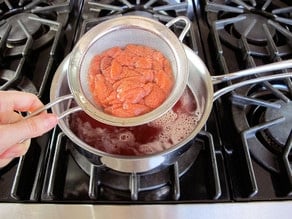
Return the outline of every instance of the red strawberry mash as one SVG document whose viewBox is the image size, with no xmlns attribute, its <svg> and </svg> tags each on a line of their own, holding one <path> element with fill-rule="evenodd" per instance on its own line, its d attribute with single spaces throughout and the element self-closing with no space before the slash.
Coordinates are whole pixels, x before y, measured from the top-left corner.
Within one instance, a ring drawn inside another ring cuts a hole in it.
<svg viewBox="0 0 292 219">
<path fill-rule="evenodd" d="M 90 89 L 96 103 L 103 108 L 104 112 L 120 117 L 131 117 L 144 114 L 158 107 L 168 96 L 172 88 L 174 82 L 171 66 L 168 60 L 164 57 L 162 53 L 149 47 L 140 45 L 128 44 L 124 48 L 116 47 L 111 48 L 95 56 L 92 60 L 90 64 L 88 76 L 88 81 Z"/>
</svg>

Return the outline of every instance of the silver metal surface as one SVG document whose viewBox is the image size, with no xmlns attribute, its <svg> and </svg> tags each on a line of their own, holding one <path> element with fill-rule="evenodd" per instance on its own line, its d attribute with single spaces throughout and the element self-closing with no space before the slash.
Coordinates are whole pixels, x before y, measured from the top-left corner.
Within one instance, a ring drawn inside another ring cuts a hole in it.
<svg viewBox="0 0 292 219">
<path fill-rule="evenodd" d="M 186 149 L 185 145 L 195 137 L 205 124 L 212 109 L 213 101 L 222 95 L 234 89 L 248 84 L 270 79 L 271 80 L 289 77 L 291 77 L 292 73 L 287 73 L 268 76 L 264 76 L 234 84 L 219 90 L 214 95 L 212 79 L 207 68 L 200 58 L 192 50 L 186 46 L 184 46 L 185 52 L 188 58 L 189 72 L 188 85 L 195 97 L 201 116 L 196 127 L 189 136 L 179 143 L 170 148 L 159 153 L 142 156 L 122 156 L 106 153 L 95 148 L 87 144 L 76 136 L 71 130 L 67 120 L 58 121 L 61 128 L 72 141 L 86 151 L 89 157 L 96 156 L 100 159 L 98 165 L 102 164 L 110 168 L 118 171 L 131 173 L 134 172 L 145 172 L 164 165 L 172 164 L 177 156 Z M 68 61 L 65 60 L 63 65 L 59 67 L 54 77 L 51 89 L 51 101 L 63 95 L 67 95 L 70 91 L 67 79 L 67 69 Z M 68 110 L 68 103 L 58 105 L 56 105 L 51 109 L 58 115 L 67 110 Z M 253 71 L 257 73 L 269 70 L 265 67 L 258 67 L 248 71 L 248 75 Z M 286 68 L 290 66 L 290 63 L 284 62 L 282 66 L 279 61 L 274 67 L 281 68 Z M 229 79 L 233 79 L 233 73 Z M 225 74 L 225 80 L 227 76 Z"/>
<path fill-rule="evenodd" d="M 74 47 L 70 55 L 68 71 L 68 79 L 71 91 L 77 104 L 83 108 L 83 110 L 93 118 L 105 124 L 116 126 L 134 126 L 144 124 L 160 117 L 166 112 L 171 109 L 181 96 L 187 83 L 189 74 L 188 67 L 188 61 L 182 43 L 172 31 L 166 26 L 155 20 L 139 16 L 122 16 L 102 22 L 91 29 L 83 35 Z M 147 113 L 129 118 L 119 117 L 105 113 L 101 106 L 95 103 L 88 84 L 88 69 L 94 56 L 114 47 L 124 47 L 129 44 L 138 44 L 153 48 L 163 53 L 164 56 L 167 57 L 171 65 L 175 83 L 170 93 L 164 102 L 158 107 Z M 183 37 L 190 27 L 190 21 L 184 16 L 185 27 L 181 35 Z M 182 20 L 180 16 L 167 26 L 171 26 L 175 22 Z"/>
<path fill-rule="evenodd" d="M 178 38 L 181 42 L 182 42 L 188 32 L 191 27 L 190 21 L 187 17 L 181 16 L 178 17 L 173 19 L 168 22 L 165 26 L 169 28 L 180 21 L 183 21 L 185 24 L 185 26 L 183 30 L 182 31 L 182 32 Z"/>
<path fill-rule="evenodd" d="M 268 64 L 256 67 L 243 70 L 232 73 L 226 74 L 224 75 L 212 76 L 212 83 L 215 84 L 228 81 L 239 78 L 251 75 L 257 75 L 255 74 L 265 73 L 282 69 L 285 69 L 292 68 L 292 60 L 284 60 L 286 61 L 281 61 Z M 255 83 L 257 82 L 252 82 Z"/>
<path fill-rule="evenodd" d="M 91 219 L 120 218 L 118 219 L 147 219 L 151 218 L 160 219 L 170 219 L 175 218 L 180 219 L 189 218 L 204 219 L 208 218 L 225 219 L 273 219 L 277 218 L 282 219 L 291 219 L 292 211 L 292 201 L 272 201 L 268 202 L 259 202 L 237 203 L 215 203 L 195 204 L 149 205 L 135 205 L 131 204 L 125 205 L 101 205 L 75 204 L 20 204 L 10 203 L 0 204 L 0 218 L 3 219 L 19 218 L 26 219 L 66 219 L 78 219 L 82 218 Z"/>
<path fill-rule="evenodd" d="M 207 101 L 216 101 L 220 97 L 225 94 L 234 90 L 241 87 L 266 81 L 283 79 L 287 78 L 292 77 L 292 72 L 275 74 L 266 76 L 261 76 L 251 79 L 235 83 L 231 85 L 225 87 L 218 90 L 213 94 L 214 91 L 211 87 L 212 83 L 214 85 L 224 82 L 251 75 L 257 75 L 255 74 L 265 73 L 277 70 L 286 69 L 292 68 L 292 60 L 284 60 L 286 61 L 281 61 L 274 63 L 264 65 L 232 73 L 222 75 L 206 77 L 204 83 L 208 86 L 207 93 L 199 93 L 205 96 Z M 199 75 L 204 74 L 209 74 L 209 72 L 205 65 L 197 55 L 188 47 L 184 46 L 189 62 L 189 69 L 191 76 L 188 78 L 192 78 L 192 74 L 197 74 Z M 208 107 L 213 107 L 210 103 Z M 205 111 L 210 112 L 209 109 Z M 205 121 L 207 121 L 207 117 Z"/>
<path fill-rule="evenodd" d="M 59 120 L 59 125 L 63 132 L 77 145 L 84 150 L 83 151 L 90 160 L 94 157 L 94 159 L 97 165 L 104 165 L 114 170 L 130 173 L 139 173 L 149 171 L 158 168 L 163 168 L 177 161 L 178 157 L 189 147 L 189 142 L 195 137 L 205 124 L 212 108 L 213 88 L 208 70 L 198 56 L 188 57 L 194 52 L 190 49 L 186 50 L 188 61 L 188 69 L 190 70 L 188 80 L 188 85 L 195 97 L 199 109 L 197 109 L 201 116 L 196 127 L 187 137 L 177 144 L 169 148 L 158 153 L 140 156 L 124 156 L 107 153 L 99 150 L 87 144 L 73 133 L 70 127 L 68 119 Z M 61 96 L 64 96 L 70 93 L 67 77 L 67 69 L 68 61 L 64 60 L 63 64 L 61 64 L 57 70 L 53 79 L 50 94 L 50 98 L 52 101 Z M 59 115 L 68 109 L 68 104 L 64 101 L 59 104 L 52 107 L 52 111 L 56 114 Z"/>
<path fill-rule="evenodd" d="M 284 73 L 273 75 L 259 77 L 252 79 L 247 80 L 230 85 L 219 90 L 214 93 L 213 101 L 217 100 L 217 99 L 223 95 L 236 89 L 241 87 L 245 86 L 262 82 L 267 81 L 278 80 L 287 78 L 292 77 L 292 72 L 287 72 L 289 73 Z M 283 66 L 282 66 L 283 68 L 285 67 Z"/>
<path fill-rule="evenodd" d="M 61 96 L 57 98 L 49 103 L 45 105 L 41 108 L 37 110 L 25 117 L 25 119 L 27 119 L 35 116 L 39 114 L 44 111 L 45 111 L 49 109 L 55 105 L 60 103 L 61 102 L 69 100 L 74 98 L 72 94 L 68 94 L 68 95 Z M 70 108 L 60 114 L 57 115 L 59 120 L 60 119 L 61 119 L 72 113 L 79 111 L 83 110 L 82 109 L 80 106 L 76 106 L 78 107 Z"/>
</svg>

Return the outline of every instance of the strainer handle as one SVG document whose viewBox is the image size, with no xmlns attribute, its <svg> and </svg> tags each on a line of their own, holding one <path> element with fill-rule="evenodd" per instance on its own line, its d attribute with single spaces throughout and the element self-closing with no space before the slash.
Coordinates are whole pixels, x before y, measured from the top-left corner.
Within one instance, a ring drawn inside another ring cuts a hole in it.
<svg viewBox="0 0 292 219">
<path fill-rule="evenodd" d="M 178 37 L 181 42 L 182 42 L 185 36 L 189 30 L 191 26 L 191 22 L 190 21 L 187 17 L 183 16 L 179 16 L 175 18 L 169 21 L 169 22 L 165 25 L 169 28 L 176 23 L 180 23 L 182 20 L 185 24 L 185 26 L 181 33 L 179 37 Z"/>
<path fill-rule="evenodd" d="M 68 94 L 68 95 L 61 96 L 57 98 L 53 101 L 45 105 L 41 108 L 37 110 L 25 117 L 25 119 L 27 119 L 37 115 L 44 111 L 48 110 L 48 109 L 57 104 L 66 100 L 72 99 L 74 98 L 72 94 Z M 59 115 L 57 115 L 59 120 L 63 118 L 71 113 L 79 111 L 82 109 L 80 106 L 79 106 L 68 109 Z"/>
<path fill-rule="evenodd" d="M 74 98 L 72 94 L 68 94 L 68 95 L 61 96 L 57 98 L 53 101 L 45 105 L 39 109 L 28 115 L 23 118 L 26 119 L 36 116 L 42 112 L 47 110 L 53 106 L 61 102 L 67 100 L 72 99 Z M 59 120 L 72 113 L 75 112 L 82 110 L 83 109 L 79 106 L 75 106 L 77 107 L 70 108 L 66 110 L 62 113 L 59 115 L 57 115 L 58 119 Z M 24 139 L 19 142 L 20 143 L 22 143 L 28 139 Z"/>
</svg>

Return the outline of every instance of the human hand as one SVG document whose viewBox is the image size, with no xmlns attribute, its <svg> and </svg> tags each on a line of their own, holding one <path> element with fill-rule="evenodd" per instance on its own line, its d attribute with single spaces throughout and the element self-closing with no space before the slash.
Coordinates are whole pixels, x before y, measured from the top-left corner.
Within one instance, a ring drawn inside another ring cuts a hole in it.
<svg viewBox="0 0 292 219">
<path fill-rule="evenodd" d="M 57 123 L 57 117 L 56 115 L 44 112 L 38 115 L 31 118 L 25 119 L 21 116 L 20 112 L 33 112 L 42 107 L 43 105 L 41 101 L 34 94 L 17 91 L 0 91 L 0 167 L 7 165 L 11 160 L 17 157 L 24 155 L 27 151 L 29 147 L 30 143 L 30 139 L 36 137 L 40 136 L 54 127 Z"/>
</svg>

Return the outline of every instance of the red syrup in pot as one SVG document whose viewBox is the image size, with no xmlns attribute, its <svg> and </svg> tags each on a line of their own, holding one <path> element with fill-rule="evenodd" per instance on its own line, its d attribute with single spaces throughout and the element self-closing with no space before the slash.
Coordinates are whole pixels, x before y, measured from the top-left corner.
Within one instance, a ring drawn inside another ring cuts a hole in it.
<svg viewBox="0 0 292 219">
<path fill-rule="evenodd" d="M 170 110 L 161 117 L 149 123 L 143 125 L 128 127 L 117 127 L 104 124 L 93 119 L 84 112 L 83 111 L 72 114 L 69 121 L 70 127 L 74 134 L 89 145 L 97 149 L 111 154 L 128 155 L 139 155 L 152 154 L 166 149 L 177 144 L 187 137 L 195 128 L 201 116 L 201 113 L 198 108 L 194 96 L 188 87 L 184 92 L 180 99 L 171 110 Z"/>
</svg>

